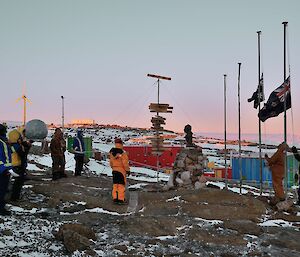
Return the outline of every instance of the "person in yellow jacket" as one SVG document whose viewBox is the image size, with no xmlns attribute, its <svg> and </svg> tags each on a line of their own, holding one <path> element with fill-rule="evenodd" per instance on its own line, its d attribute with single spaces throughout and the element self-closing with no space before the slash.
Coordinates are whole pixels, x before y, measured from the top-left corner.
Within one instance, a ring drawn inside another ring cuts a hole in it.
<svg viewBox="0 0 300 257">
<path fill-rule="evenodd" d="M 123 150 L 123 143 L 121 139 L 117 138 L 115 140 L 115 147 L 112 148 L 109 153 L 110 163 L 111 169 L 112 167 L 113 180 L 113 184 L 112 197 L 114 202 L 117 203 L 125 203 L 125 195 L 126 179 L 126 175 L 129 175 L 130 173 L 129 161 L 127 153 Z"/>
<path fill-rule="evenodd" d="M 15 177 L 12 189 L 11 198 L 12 202 L 13 201 L 19 200 L 21 195 L 21 191 L 25 181 L 26 176 L 27 160 L 27 156 L 29 152 L 29 150 L 31 146 L 31 142 L 27 141 L 24 140 L 23 136 L 25 137 L 24 131 L 16 129 L 12 130 L 8 133 L 8 142 L 10 143 L 12 154 L 12 161 L 13 171 L 20 176 L 16 177 Z"/>
</svg>

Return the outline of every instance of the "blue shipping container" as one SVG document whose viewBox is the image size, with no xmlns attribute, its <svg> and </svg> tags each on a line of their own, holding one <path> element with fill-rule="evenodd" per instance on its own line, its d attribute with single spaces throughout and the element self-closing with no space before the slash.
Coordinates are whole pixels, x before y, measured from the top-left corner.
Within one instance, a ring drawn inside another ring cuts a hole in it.
<svg viewBox="0 0 300 257">
<path fill-rule="evenodd" d="M 258 157 L 241 157 L 242 179 L 247 181 L 256 182 L 258 185 L 260 181 L 260 163 Z M 294 157 L 293 155 L 288 155 L 288 186 L 290 187 L 295 184 L 294 178 L 294 174 L 298 172 L 298 167 L 299 163 Z M 266 162 L 263 157 L 263 166 L 262 177 L 263 183 L 268 184 L 270 187 L 272 184 L 272 177 L 271 172 L 269 168 L 266 164 Z M 239 159 L 237 155 L 232 158 L 232 179 L 240 180 L 239 163 Z"/>
</svg>

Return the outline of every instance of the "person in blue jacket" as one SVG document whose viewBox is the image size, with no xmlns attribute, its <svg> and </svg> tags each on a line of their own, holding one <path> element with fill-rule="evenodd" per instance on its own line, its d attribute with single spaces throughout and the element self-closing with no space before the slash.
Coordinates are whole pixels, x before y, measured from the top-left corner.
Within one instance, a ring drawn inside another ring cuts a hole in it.
<svg viewBox="0 0 300 257">
<path fill-rule="evenodd" d="M 84 159 L 85 150 L 85 146 L 83 138 L 83 135 L 81 130 L 77 130 L 77 135 L 74 140 L 73 145 L 73 152 L 75 155 L 74 157 L 76 162 L 75 169 L 75 176 L 81 176 L 81 173 L 83 169 Z"/>
<path fill-rule="evenodd" d="M 12 169 L 11 158 L 11 150 L 9 145 L 8 144 L 6 134 L 7 130 L 5 126 L 2 124 L 0 124 L 0 215 L 10 215 L 10 211 L 6 210 L 5 207 L 5 196 L 7 192 L 10 176 L 10 169 Z"/>
</svg>

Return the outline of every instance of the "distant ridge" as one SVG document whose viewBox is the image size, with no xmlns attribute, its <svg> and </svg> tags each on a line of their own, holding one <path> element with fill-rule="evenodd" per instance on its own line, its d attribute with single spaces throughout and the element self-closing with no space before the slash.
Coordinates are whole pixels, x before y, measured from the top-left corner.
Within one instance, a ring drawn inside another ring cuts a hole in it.
<svg viewBox="0 0 300 257">
<path fill-rule="evenodd" d="M 21 121 L 14 121 L 0 120 L 1 125 L 3 123 L 5 123 L 9 126 L 7 127 L 12 127 L 19 126 L 23 124 Z"/>
<path fill-rule="evenodd" d="M 283 142 L 283 134 L 281 134 L 275 133 L 277 134 L 272 134 L 262 135 L 262 143 L 277 145 L 282 142 Z M 223 133 L 209 132 L 197 132 L 195 133 L 197 136 L 212 137 L 210 138 L 224 139 L 224 135 Z M 258 134 L 254 133 L 246 133 L 241 135 L 241 140 L 244 140 L 256 143 L 258 143 Z M 291 134 L 287 134 L 287 141 L 289 145 L 291 145 L 295 144 L 299 146 L 300 146 L 300 135 L 294 135 L 294 138 Z M 227 139 L 230 140 L 238 140 L 238 133 L 227 133 Z"/>
</svg>

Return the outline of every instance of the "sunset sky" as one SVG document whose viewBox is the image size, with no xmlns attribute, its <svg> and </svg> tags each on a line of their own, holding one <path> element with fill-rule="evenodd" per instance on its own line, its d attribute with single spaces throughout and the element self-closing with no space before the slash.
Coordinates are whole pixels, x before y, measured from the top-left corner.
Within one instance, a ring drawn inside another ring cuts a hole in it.
<svg viewBox="0 0 300 257">
<path fill-rule="evenodd" d="M 151 127 L 151 114 L 148 109 L 149 103 L 157 101 L 157 89 L 154 78 L 146 77 L 148 73 L 158 74 L 171 77 L 172 81 L 161 81 L 161 102 L 169 104 L 175 108 L 172 114 L 165 114 L 167 129 L 182 131 L 187 122 L 192 125 L 193 131 L 223 132 L 223 74 L 227 73 L 228 131 L 233 133 L 238 132 L 237 91 L 238 61 L 242 63 L 241 74 L 241 117 L 242 133 L 257 133 L 257 112 L 247 100 L 257 88 L 258 79 L 257 62 L 257 31 L 262 30 L 262 69 L 264 73 L 266 99 L 283 80 L 283 21 L 288 21 L 288 63 L 291 69 L 292 109 L 288 111 L 288 132 L 300 135 L 300 29 L 300 0 L 257 0 L 245 1 L 241 0 L 211 1 L 193 0 L 153 0 L 149 1 L 135 0 L 112 1 L 92 0 L 41 0 L 32 1 L 0 0 L 0 83 L 1 89 L 0 120 L 22 121 L 22 104 L 15 101 L 21 95 L 24 82 L 26 80 L 26 93 L 32 104 L 28 106 L 28 120 L 36 118 L 41 119 L 48 123 L 61 123 L 61 95 L 65 96 L 65 118 L 67 123 L 74 119 L 93 119 L 102 124 L 116 124 L 141 127 Z M 263 125 L 263 133 L 283 133 L 283 114 L 278 117 L 268 120 Z"/>
</svg>

